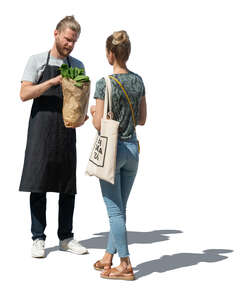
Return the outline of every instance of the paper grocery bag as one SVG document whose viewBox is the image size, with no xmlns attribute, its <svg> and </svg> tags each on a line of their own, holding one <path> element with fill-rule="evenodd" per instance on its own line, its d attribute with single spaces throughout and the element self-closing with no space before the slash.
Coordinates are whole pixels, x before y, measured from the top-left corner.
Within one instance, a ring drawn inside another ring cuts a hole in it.
<svg viewBox="0 0 247 300">
<path fill-rule="evenodd" d="M 73 84 L 77 83 L 71 79 L 63 78 L 62 81 L 63 103 L 63 118 L 65 127 L 76 127 L 83 124 L 83 122 L 87 114 L 89 101 L 90 91 L 90 82 L 83 82 L 82 87 L 78 87 Z"/>
</svg>

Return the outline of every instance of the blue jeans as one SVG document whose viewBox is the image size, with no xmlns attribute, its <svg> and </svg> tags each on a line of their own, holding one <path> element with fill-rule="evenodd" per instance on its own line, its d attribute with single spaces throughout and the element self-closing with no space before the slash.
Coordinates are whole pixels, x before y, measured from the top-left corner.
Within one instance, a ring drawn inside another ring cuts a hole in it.
<svg viewBox="0 0 247 300">
<path fill-rule="evenodd" d="M 120 140 L 118 142 L 116 168 L 115 183 L 114 185 L 100 179 L 100 184 L 103 198 L 106 205 L 110 224 L 110 230 L 106 252 L 113 254 L 118 253 L 119 257 L 125 257 L 129 256 L 127 240 L 126 221 L 126 207 L 130 192 L 137 172 L 139 159 L 138 146 L 136 136 L 126 141 Z"/>
</svg>

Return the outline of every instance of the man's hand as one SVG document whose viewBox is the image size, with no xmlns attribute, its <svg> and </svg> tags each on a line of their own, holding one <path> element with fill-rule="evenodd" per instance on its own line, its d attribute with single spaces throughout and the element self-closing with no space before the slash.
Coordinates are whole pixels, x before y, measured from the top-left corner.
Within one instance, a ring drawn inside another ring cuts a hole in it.
<svg viewBox="0 0 247 300">
<path fill-rule="evenodd" d="M 66 128 L 77 128 L 81 126 L 89 119 L 88 115 L 86 115 L 84 119 L 81 123 L 79 123 L 75 126 L 71 126 L 67 125 Z"/>
<path fill-rule="evenodd" d="M 52 83 L 52 86 L 58 85 L 62 83 L 62 75 L 59 75 L 51 79 L 50 78 L 51 85 Z"/>
</svg>

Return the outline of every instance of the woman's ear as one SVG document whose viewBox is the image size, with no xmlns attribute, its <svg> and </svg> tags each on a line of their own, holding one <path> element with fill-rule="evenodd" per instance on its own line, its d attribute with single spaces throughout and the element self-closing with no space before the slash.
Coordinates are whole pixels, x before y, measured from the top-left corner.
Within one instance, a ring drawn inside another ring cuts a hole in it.
<svg viewBox="0 0 247 300">
<path fill-rule="evenodd" d="M 115 58 L 115 54 L 114 53 L 110 51 L 110 52 L 109 54 L 111 59 L 114 63 Z"/>
<path fill-rule="evenodd" d="M 111 51 L 107 51 L 106 49 L 106 54 L 108 61 L 112 66 L 115 60 L 115 56 L 113 52 Z"/>
</svg>

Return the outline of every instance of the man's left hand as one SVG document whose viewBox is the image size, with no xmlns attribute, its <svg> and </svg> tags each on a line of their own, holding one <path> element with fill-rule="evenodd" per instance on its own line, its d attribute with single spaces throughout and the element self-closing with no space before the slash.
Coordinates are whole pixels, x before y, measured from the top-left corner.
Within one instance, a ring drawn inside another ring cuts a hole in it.
<svg viewBox="0 0 247 300">
<path fill-rule="evenodd" d="M 75 126 L 66 126 L 66 128 L 77 128 L 83 125 L 89 118 L 89 117 L 87 114 L 84 119 L 81 123 L 79 123 Z"/>
</svg>

